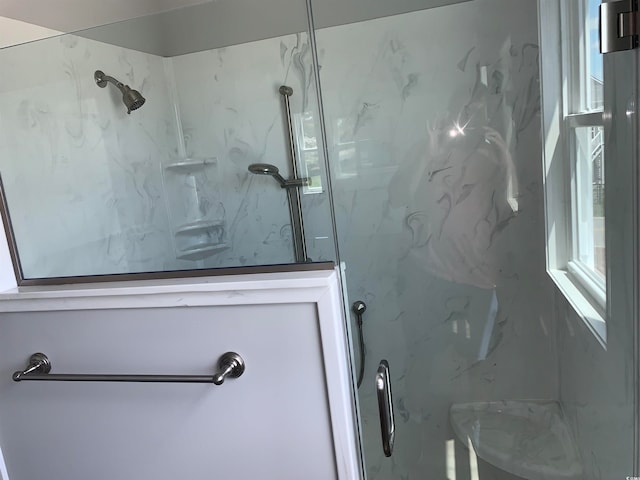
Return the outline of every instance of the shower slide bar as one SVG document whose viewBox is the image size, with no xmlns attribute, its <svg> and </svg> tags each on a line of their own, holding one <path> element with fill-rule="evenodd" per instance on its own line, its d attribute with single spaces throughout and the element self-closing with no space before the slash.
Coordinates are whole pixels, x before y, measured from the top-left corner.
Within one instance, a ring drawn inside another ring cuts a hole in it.
<svg viewBox="0 0 640 480">
<path fill-rule="evenodd" d="M 216 385 L 222 385 L 226 378 L 238 378 L 245 372 L 245 364 L 243 358 L 235 352 L 228 352 L 220 357 L 218 364 L 219 372 L 214 375 L 142 375 L 84 374 L 51 374 L 52 363 L 44 353 L 36 353 L 30 356 L 28 367 L 24 370 L 15 372 L 12 377 L 15 382 L 28 381 L 64 381 L 87 382 L 134 382 L 157 383 L 212 383 Z"/>
<path fill-rule="evenodd" d="M 292 226 L 294 255 L 296 263 L 304 263 L 308 262 L 306 242 L 304 232 L 303 215 L 299 188 L 288 188 L 287 190 L 289 209 Z M 289 97 L 293 94 L 293 89 L 288 86 L 284 85 L 279 88 L 279 92 L 283 99 L 288 135 L 288 143 L 290 151 L 290 168 L 292 177 L 291 182 L 299 182 L 303 180 L 302 185 L 306 184 L 306 179 L 299 179 L 298 174 L 298 165 L 295 144 L 295 134 L 293 124 Z"/>
<path fill-rule="evenodd" d="M 274 165 L 266 163 L 256 163 L 248 166 L 249 173 L 272 176 L 279 184 L 281 188 L 286 189 L 292 233 L 293 246 L 295 262 L 299 264 L 311 262 L 307 254 L 307 250 L 304 230 L 303 215 L 299 188 L 310 184 L 310 178 L 299 178 L 298 173 L 297 158 L 294 127 L 291 113 L 290 98 L 293 94 L 293 89 L 283 84 L 278 91 L 282 97 L 285 110 L 285 117 L 288 136 L 289 156 L 289 162 L 292 178 L 286 179 L 279 173 L 279 169 Z"/>
</svg>

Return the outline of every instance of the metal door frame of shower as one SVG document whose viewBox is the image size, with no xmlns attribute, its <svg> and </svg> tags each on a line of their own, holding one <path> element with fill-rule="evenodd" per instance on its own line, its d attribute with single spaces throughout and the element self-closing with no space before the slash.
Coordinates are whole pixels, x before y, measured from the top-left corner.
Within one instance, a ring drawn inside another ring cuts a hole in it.
<svg viewBox="0 0 640 480">
<path fill-rule="evenodd" d="M 318 109 L 318 117 L 320 134 L 318 151 L 322 156 L 322 161 L 325 171 L 326 189 L 329 206 L 332 236 L 334 247 L 336 264 L 342 267 L 337 269 L 342 286 L 343 310 L 343 315 L 349 348 L 348 347 L 349 360 L 354 384 L 352 401 L 355 409 L 355 425 L 357 432 L 355 448 L 359 454 L 361 480 L 366 480 L 367 476 L 364 453 L 362 421 L 358 390 L 354 346 L 354 335 L 347 296 L 347 283 L 343 264 L 341 260 L 339 239 L 336 218 L 336 209 L 332 179 L 332 172 L 328 152 L 328 139 L 320 74 L 320 65 L 317 46 L 316 31 L 313 10 L 313 0 L 306 0 L 307 25 L 314 83 Z"/>
<path fill-rule="evenodd" d="M 633 426 L 632 466 L 633 470 L 628 478 L 638 478 L 640 474 L 640 380 L 640 261 L 640 123 L 638 119 L 640 100 L 640 51 L 637 47 L 629 52 L 605 53 L 603 57 L 604 87 L 604 110 L 603 114 L 605 141 L 605 157 L 616 161 L 605 161 L 605 178 L 618 179 L 612 194 L 605 196 L 605 219 L 607 282 L 607 300 L 606 313 L 607 329 L 628 328 L 632 331 L 615 331 L 618 337 L 629 335 L 630 352 L 625 352 L 624 359 L 629 355 L 631 363 L 630 373 Z M 607 41 L 603 16 L 601 8 L 601 42 Z M 602 4 L 623 4 L 617 0 L 602 0 Z M 622 254 L 627 257 L 614 260 Z M 609 228 L 612 224 L 618 228 Z"/>
</svg>

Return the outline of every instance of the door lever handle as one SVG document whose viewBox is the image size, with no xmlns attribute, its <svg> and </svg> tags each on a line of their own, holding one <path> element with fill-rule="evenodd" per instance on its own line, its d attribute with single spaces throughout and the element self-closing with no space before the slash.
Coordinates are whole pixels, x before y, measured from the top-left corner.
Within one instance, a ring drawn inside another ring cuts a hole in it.
<svg viewBox="0 0 640 480">
<path fill-rule="evenodd" d="M 395 422 L 392 399 L 390 380 L 389 363 L 383 359 L 379 365 L 375 379 L 375 384 L 377 395 L 379 411 L 381 429 L 383 450 L 386 457 L 390 457 L 393 452 L 395 437 Z"/>
</svg>

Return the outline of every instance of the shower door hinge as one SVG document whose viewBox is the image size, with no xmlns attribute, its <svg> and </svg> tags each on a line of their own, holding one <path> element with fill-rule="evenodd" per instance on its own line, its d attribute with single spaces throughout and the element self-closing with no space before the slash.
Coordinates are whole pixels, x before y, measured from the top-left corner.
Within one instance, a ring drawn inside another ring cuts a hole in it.
<svg viewBox="0 0 640 480">
<path fill-rule="evenodd" d="M 600 52 L 604 54 L 607 53 L 623 51 L 638 48 L 639 43 L 640 23 L 640 17 L 638 13 L 638 0 L 620 0 L 611 2 L 602 3 L 600 7 L 600 20 L 599 24 L 600 38 Z"/>
</svg>

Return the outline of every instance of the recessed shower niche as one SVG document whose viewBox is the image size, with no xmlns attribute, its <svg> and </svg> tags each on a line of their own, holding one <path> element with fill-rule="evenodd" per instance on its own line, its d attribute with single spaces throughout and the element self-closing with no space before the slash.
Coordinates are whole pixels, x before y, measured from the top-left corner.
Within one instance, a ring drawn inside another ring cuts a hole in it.
<svg viewBox="0 0 640 480">
<path fill-rule="evenodd" d="M 215 254 L 227 248 L 225 241 L 225 214 L 223 205 L 217 197 L 214 183 L 217 166 L 217 160 L 214 156 L 204 158 L 188 158 L 165 165 L 163 169 L 163 175 L 173 233 L 176 258 L 186 260 L 200 260 Z"/>
</svg>

